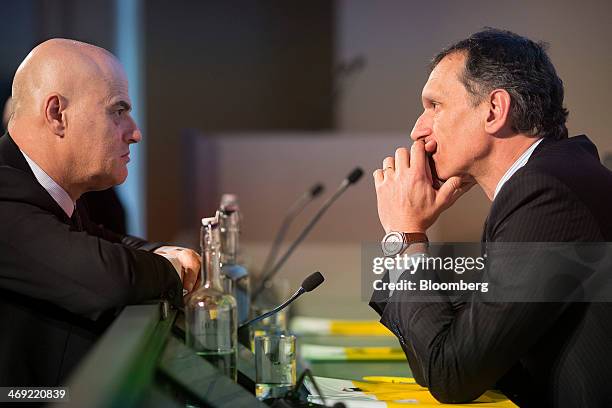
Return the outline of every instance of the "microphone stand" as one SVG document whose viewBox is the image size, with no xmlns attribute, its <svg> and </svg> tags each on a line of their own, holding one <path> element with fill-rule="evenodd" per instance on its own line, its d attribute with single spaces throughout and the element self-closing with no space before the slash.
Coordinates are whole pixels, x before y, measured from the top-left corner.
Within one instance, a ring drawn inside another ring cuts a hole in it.
<svg viewBox="0 0 612 408">
<path fill-rule="evenodd" d="M 276 313 L 280 311 L 286 307 L 301 295 L 307 291 L 301 286 L 290 298 L 280 305 L 269 311 L 242 324 L 238 328 L 238 330 L 242 329 L 252 324 L 271 316 Z"/>
<path fill-rule="evenodd" d="M 277 313 L 285 308 L 303 294 L 314 290 L 324 282 L 324 276 L 318 271 L 308 276 L 302 283 L 299 289 L 287 300 L 280 305 L 269 311 L 242 324 L 237 328 L 238 341 L 246 347 L 250 349 L 250 337 L 248 327 L 250 325 L 273 315 L 273 314 Z"/>
<path fill-rule="evenodd" d="M 290 225 L 297 216 L 311 201 L 323 191 L 323 188 L 321 184 L 317 184 L 310 190 L 304 193 L 289 209 L 283 220 L 280 228 L 273 242 L 271 249 L 261 270 L 262 272 L 262 276 L 266 276 L 278 254 L 278 250 L 280 249 L 280 245 L 286 234 Z"/>
<path fill-rule="evenodd" d="M 305 238 L 331 205 L 333 204 L 352 183 L 347 179 L 345 179 L 338 190 L 330 197 L 327 200 L 322 206 L 309 223 L 281 258 L 268 273 L 262 277 L 262 281 L 258 287 L 253 293 L 252 298 L 253 303 L 265 288 L 267 283 L 273 278 L 296 248 Z"/>
</svg>

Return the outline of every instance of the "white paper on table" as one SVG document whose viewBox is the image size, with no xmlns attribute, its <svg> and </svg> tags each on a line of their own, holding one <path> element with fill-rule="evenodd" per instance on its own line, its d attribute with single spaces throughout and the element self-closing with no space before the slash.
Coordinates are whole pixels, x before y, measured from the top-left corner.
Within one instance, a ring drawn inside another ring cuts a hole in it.
<svg viewBox="0 0 612 408">
<path fill-rule="evenodd" d="M 360 391 L 352 391 L 351 388 L 355 388 L 354 383 L 350 380 L 339 379 L 324 377 L 319 377 L 315 376 L 314 378 L 325 399 L 325 405 L 331 407 L 337 402 L 341 402 L 348 408 L 387 408 L 387 402 L 377 400 L 375 396 L 370 394 L 366 394 Z M 313 403 L 324 404 L 310 380 L 306 379 L 305 385 L 309 393 L 308 401 Z M 395 401 L 393 403 L 403 403 L 409 405 L 417 404 L 416 400 L 407 399 L 409 400 Z"/>
<path fill-rule="evenodd" d="M 316 345 L 308 344 L 303 344 L 300 348 L 300 354 L 303 359 L 308 360 L 345 360 L 347 359 L 345 347 L 333 346 Z"/>
<path fill-rule="evenodd" d="M 290 327 L 291 332 L 298 335 L 311 334 L 322 335 L 331 333 L 331 326 L 332 320 L 323 318 L 307 317 L 299 316 L 295 317 L 291 320 Z"/>
</svg>

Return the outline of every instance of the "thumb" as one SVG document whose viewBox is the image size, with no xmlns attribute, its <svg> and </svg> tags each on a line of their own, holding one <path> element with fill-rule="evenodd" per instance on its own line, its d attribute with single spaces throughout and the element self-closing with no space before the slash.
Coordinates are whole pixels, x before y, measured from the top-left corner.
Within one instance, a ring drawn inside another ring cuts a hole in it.
<svg viewBox="0 0 612 408">
<path fill-rule="evenodd" d="M 457 176 L 453 176 L 446 180 L 439 189 L 436 198 L 436 202 L 439 207 L 445 207 L 449 206 L 457 199 L 460 194 L 454 194 L 460 189 L 462 181 L 461 177 Z"/>
</svg>

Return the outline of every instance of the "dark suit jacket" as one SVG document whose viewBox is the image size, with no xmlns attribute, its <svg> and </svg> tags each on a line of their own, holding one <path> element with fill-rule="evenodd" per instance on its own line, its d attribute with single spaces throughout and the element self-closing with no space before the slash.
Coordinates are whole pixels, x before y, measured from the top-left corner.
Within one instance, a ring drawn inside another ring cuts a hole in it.
<svg viewBox="0 0 612 408">
<path fill-rule="evenodd" d="M 93 191 L 85 193 L 79 200 L 83 203 L 89 218 L 92 222 L 116 233 L 126 235 L 126 216 L 124 208 L 114 187 L 108 189 L 99 191 Z"/>
<path fill-rule="evenodd" d="M 180 280 L 170 262 L 162 257 L 146 251 L 155 248 L 141 239 L 112 233 L 90 222 L 79 199 L 76 214 L 72 221 L 37 181 L 20 151 L 10 136 L 5 135 L 0 142 L 0 386 L 61 386 L 66 377 L 123 306 L 157 298 L 166 298 L 175 304 L 180 304 L 182 295 Z"/>
<path fill-rule="evenodd" d="M 397 336 L 418 382 L 427 387 L 438 400 L 445 402 L 462 402 L 472 400 L 496 385 L 510 398 L 521 406 L 550 407 L 612 407 L 612 388 L 609 383 L 612 376 L 612 303 L 577 303 L 560 301 L 533 303 L 472 301 L 458 305 L 440 298 L 437 302 L 407 302 L 413 294 L 396 290 L 390 300 L 379 297 L 372 298 L 371 306 L 381 314 L 381 322 Z M 612 173 L 600 164 L 596 148 L 584 135 L 560 141 L 543 140 L 533 153 L 528 162 L 509 179 L 493 202 L 484 233 L 486 242 L 597 242 L 612 241 Z M 490 275 L 514 272 L 490 269 Z"/>
</svg>

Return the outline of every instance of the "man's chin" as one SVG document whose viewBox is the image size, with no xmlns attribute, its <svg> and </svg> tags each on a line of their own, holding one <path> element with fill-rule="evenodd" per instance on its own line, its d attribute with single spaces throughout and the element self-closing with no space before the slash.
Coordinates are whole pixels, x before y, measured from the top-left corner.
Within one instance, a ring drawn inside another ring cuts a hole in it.
<svg viewBox="0 0 612 408">
<path fill-rule="evenodd" d="M 116 172 L 103 183 L 104 187 L 100 189 L 106 189 L 122 184 L 126 181 L 128 174 L 127 169 L 124 169 L 124 170 Z"/>
<path fill-rule="evenodd" d="M 127 170 L 125 172 L 117 176 L 113 185 L 118 185 L 123 184 L 126 180 L 128 175 Z"/>
</svg>

